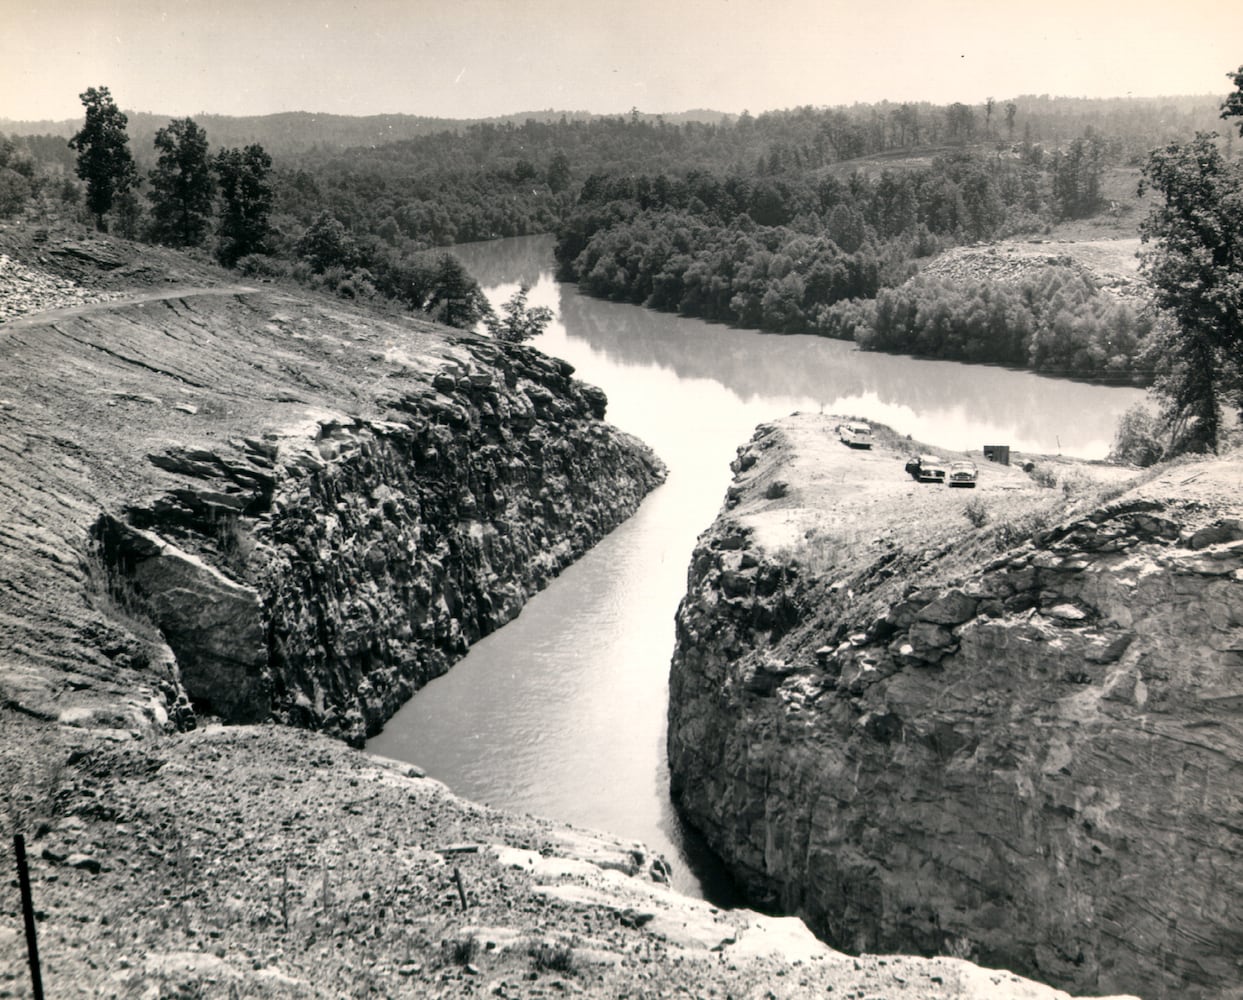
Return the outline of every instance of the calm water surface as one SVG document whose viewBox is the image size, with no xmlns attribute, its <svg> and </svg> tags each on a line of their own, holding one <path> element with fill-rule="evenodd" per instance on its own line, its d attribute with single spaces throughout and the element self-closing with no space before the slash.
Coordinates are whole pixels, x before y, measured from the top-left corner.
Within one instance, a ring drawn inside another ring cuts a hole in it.
<svg viewBox="0 0 1243 1000">
<path fill-rule="evenodd" d="M 814 337 L 758 334 L 592 299 L 552 280 L 551 237 L 534 237 L 462 246 L 454 250 L 498 307 L 522 282 L 531 286 L 530 304 L 550 306 L 557 317 L 534 345 L 575 365 L 577 376 L 606 390 L 609 421 L 645 440 L 669 466 L 669 481 L 650 496 L 635 515 L 528 604 L 518 619 L 481 641 L 446 675 L 421 690 L 368 745 L 369 750 L 418 764 L 466 798 L 638 839 L 670 858 L 678 888 L 728 903 L 727 890 L 694 837 L 681 829 L 669 799 L 664 740 L 668 668 L 673 646 L 673 619 L 695 538 L 713 521 L 730 480 L 729 462 L 757 424 L 798 410 L 843 413 L 876 420 L 948 450 L 979 450 L 985 443 L 1092 458 L 1105 457 L 1120 413 L 1144 397 L 1140 390 L 1089 386 L 995 368 L 857 352 L 851 344 Z"/>
</svg>

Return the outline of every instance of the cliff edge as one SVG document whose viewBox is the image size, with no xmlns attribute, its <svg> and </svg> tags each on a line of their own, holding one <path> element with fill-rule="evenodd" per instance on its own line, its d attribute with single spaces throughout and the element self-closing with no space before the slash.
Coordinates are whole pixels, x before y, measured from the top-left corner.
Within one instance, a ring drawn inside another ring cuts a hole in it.
<svg viewBox="0 0 1243 1000">
<path fill-rule="evenodd" d="M 0 697 L 10 706 L 45 719 L 115 728 L 188 728 L 199 714 L 239 723 L 274 718 L 362 742 L 417 688 L 445 670 L 475 640 L 514 617 L 530 595 L 635 510 L 665 470 L 645 446 L 606 424 L 604 393 L 572 378 L 572 367 L 528 348 L 502 346 L 485 337 L 281 289 L 207 283 L 136 288 L 124 276 L 57 309 L 40 294 L 49 273 L 10 263 L 10 300 L 35 302 L 36 310 L 0 325 L 0 447 L 6 474 L 0 486 L 0 613 L 7 624 Z M 73 262 L 115 275 L 128 255 L 152 263 L 121 242 L 73 244 Z M 40 249 L 42 261 L 53 264 L 55 243 Z"/>
<path fill-rule="evenodd" d="M 758 904 L 803 916 L 818 935 L 838 948 L 968 955 L 1068 989 L 1202 997 L 1243 996 L 1243 828 L 1243 716 L 1243 462 L 1236 458 L 1179 464 L 1132 483 L 1107 466 L 1045 460 L 1028 473 L 981 460 L 978 487 L 960 490 L 915 481 L 904 472 L 904 457 L 918 447 L 882 431 L 871 451 L 840 444 L 831 417 L 796 416 L 760 428 L 739 454 L 725 508 L 694 551 L 672 665 L 669 750 L 676 799 Z"/>
</svg>

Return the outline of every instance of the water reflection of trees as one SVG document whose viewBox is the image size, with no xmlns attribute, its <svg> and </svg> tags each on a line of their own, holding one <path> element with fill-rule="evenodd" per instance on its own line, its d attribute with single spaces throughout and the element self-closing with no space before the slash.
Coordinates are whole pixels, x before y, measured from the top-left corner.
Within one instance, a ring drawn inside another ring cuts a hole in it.
<svg viewBox="0 0 1243 1000">
<path fill-rule="evenodd" d="M 626 365 L 658 365 L 672 370 L 681 378 L 712 378 L 746 400 L 765 396 L 806 397 L 831 410 L 837 401 L 872 396 L 883 408 L 904 407 L 919 413 L 962 410 L 968 422 L 1012 429 L 1018 439 L 1048 441 L 1059 439 L 1067 451 L 1088 443 L 1111 439 L 1118 414 L 1143 397 L 1139 390 L 1103 387 L 1047 378 L 1002 368 L 861 352 L 848 343 L 810 336 L 762 334 L 729 328 L 582 296 L 571 286 L 560 286 L 561 317 L 568 337 L 581 339 L 615 363 Z"/>
<path fill-rule="evenodd" d="M 459 258 L 472 276 L 484 287 L 509 284 L 536 285 L 542 272 L 548 272 L 553 266 L 552 252 L 553 236 L 533 236 L 457 245 L 452 248 L 453 254 Z"/>
<path fill-rule="evenodd" d="M 569 338 L 582 341 L 614 363 L 626 366 L 660 365 L 684 379 L 713 379 L 746 401 L 764 397 L 803 397 L 831 410 L 841 400 L 876 400 L 874 415 L 866 404 L 855 405 L 854 411 L 883 419 L 884 411 L 903 407 L 917 414 L 962 413 L 961 423 L 994 427 L 1023 441 L 1059 442 L 1068 453 L 1111 438 L 1119 414 L 1144 396 L 1140 390 L 1090 385 L 999 368 L 857 351 L 853 344 L 805 335 L 760 334 L 583 296 L 570 284 L 557 287 L 561 321 Z M 551 270 L 551 237 L 526 237 L 455 248 L 468 268 L 485 285 L 522 282 L 533 285 Z"/>
</svg>

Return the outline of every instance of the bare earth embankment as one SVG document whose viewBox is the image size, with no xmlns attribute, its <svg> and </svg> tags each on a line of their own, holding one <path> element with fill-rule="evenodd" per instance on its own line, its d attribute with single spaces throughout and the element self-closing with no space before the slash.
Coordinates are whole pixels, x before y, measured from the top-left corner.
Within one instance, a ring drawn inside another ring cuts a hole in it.
<svg viewBox="0 0 1243 1000">
<path fill-rule="evenodd" d="M 1090 277 L 1100 288 L 1117 297 L 1134 299 L 1146 295 L 1146 285 L 1139 273 L 1141 242 L 1137 237 L 1066 239 L 1037 237 L 1039 238 L 1006 240 L 990 244 L 952 248 L 931 259 L 921 272 L 926 275 L 971 280 L 1018 282 L 1031 270 L 1053 265 L 1073 268 Z"/>
</svg>

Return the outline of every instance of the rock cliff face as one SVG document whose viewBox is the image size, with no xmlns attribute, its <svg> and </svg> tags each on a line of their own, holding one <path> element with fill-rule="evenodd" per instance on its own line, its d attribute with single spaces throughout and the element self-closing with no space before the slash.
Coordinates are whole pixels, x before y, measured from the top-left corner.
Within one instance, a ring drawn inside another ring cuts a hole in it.
<svg viewBox="0 0 1243 1000">
<path fill-rule="evenodd" d="M 857 560 L 830 553 L 828 573 L 816 574 L 807 546 L 773 547 L 761 518 L 783 504 L 786 520 L 807 514 L 795 422 L 763 431 L 739 458 L 729 509 L 698 542 L 678 619 L 671 687 L 669 750 L 679 804 L 758 903 L 802 915 L 821 937 L 840 948 L 970 954 L 1068 989 L 1195 997 L 1239 996 L 1243 971 L 1243 649 L 1243 465 L 1237 461 L 1182 466 L 1108 502 L 1086 504 L 1017 549 L 971 562 L 957 558 L 983 535 L 962 519 L 959 536 L 930 551 L 909 543 L 920 519 L 906 503 L 876 504 L 853 528 L 872 540 Z M 953 491 L 931 486 L 916 499 L 941 501 L 952 518 Z M 792 498 L 772 502 L 771 482 L 780 474 Z M 983 492 L 991 470 L 984 468 L 979 502 L 1003 503 L 1005 494 Z"/>
<path fill-rule="evenodd" d="M 516 616 L 529 597 L 637 508 L 639 501 L 663 476 L 658 462 L 639 444 L 600 422 L 606 402 L 599 391 L 571 380 L 569 365 L 530 352 L 465 341 L 459 360 L 440 367 L 430 388 L 388 399 L 397 419 L 381 421 L 327 415 L 302 441 L 250 439 L 217 451 L 174 449 L 148 459 L 190 484 L 95 525 L 105 563 L 153 617 L 177 658 L 185 688 L 194 705 L 233 722 L 277 718 L 360 741 L 375 732 L 417 688 L 446 670 L 473 642 Z M 208 563 L 207 551 L 214 549 L 221 567 Z"/>
<path fill-rule="evenodd" d="M 5 526 L 0 536 L 1 611 L 10 628 L 0 689 L 6 703 L 38 716 L 94 725 L 191 724 L 198 713 L 240 723 L 274 718 L 362 742 L 419 686 L 447 669 L 473 641 L 514 617 L 529 597 L 630 513 L 663 476 L 663 466 L 642 444 L 604 424 L 604 394 L 573 379 L 571 366 L 525 348 L 275 292 L 236 288 L 148 294 L 136 301 L 87 304 L 17 320 L 4 328 L 7 364 L 0 376 L 0 448 L 6 453 Z"/>
</svg>

